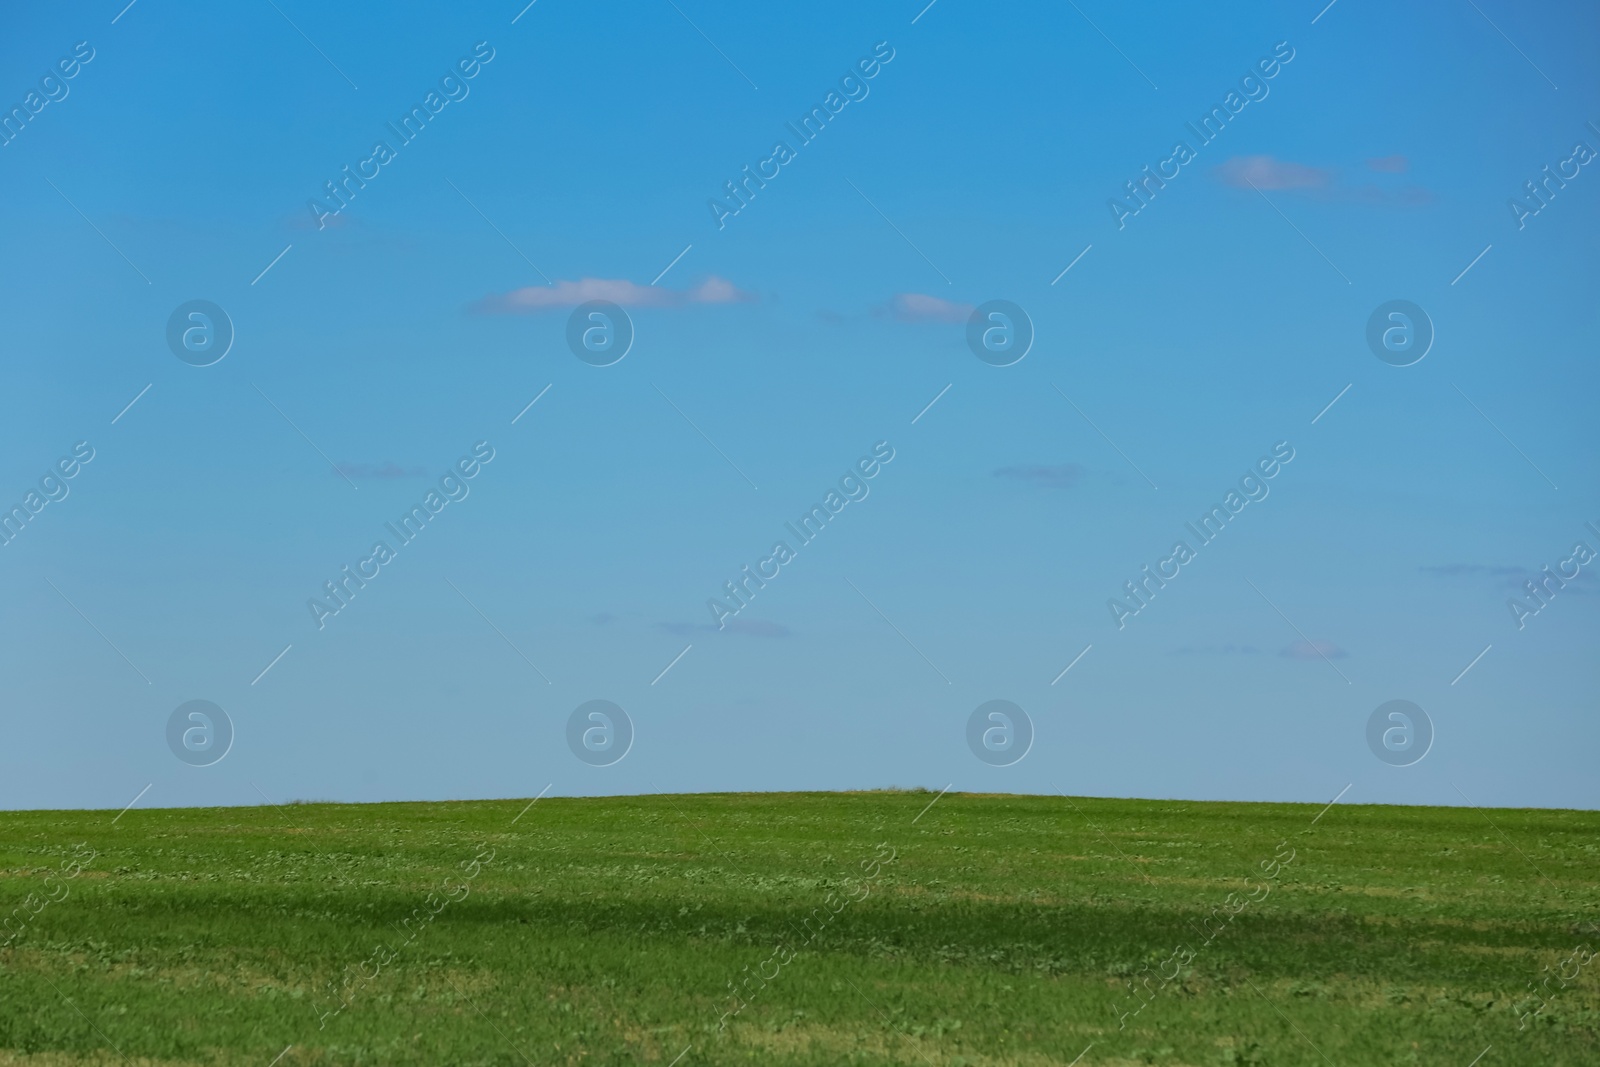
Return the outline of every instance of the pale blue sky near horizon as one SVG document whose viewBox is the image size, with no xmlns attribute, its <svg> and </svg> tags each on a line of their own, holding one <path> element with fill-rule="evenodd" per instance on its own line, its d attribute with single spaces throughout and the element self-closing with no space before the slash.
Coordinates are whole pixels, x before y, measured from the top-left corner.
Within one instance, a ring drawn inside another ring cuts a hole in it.
<svg viewBox="0 0 1600 1067">
<path fill-rule="evenodd" d="M 1 506 L 11 508 L 80 440 L 95 457 L 0 550 L 1 808 L 146 806 L 698 791 L 885 787 L 1252 800 L 1368 802 L 1596 808 L 1600 602 L 1588 567 L 1520 627 L 1506 604 L 1527 577 L 1600 540 L 1594 396 L 1599 168 L 1585 164 L 1520 224 L 1507 202 L 1600 137 L 1600 20 L 1590 4 L 1237 3 L 1225 13 L 1112 4 L 830 3 L 774 11 L 704 0 L 317 8 L 292 0 L 231 5 L 121 1 L 13 11 L 0 44 L 0 111 L 28 110 L 0 150 Z M 423 533 L 320 630 L 306 604 L 481 440 L 496 454 Z M 705 604 L 882 440 L 896 453 L 852 502 L 719 633 Z M 1295 458 L 1122 629 L 1106 607 L 1280 441 Z M 609 368 L 582 363 L 565 342 L 572 302 L 602 292 L 632 306 L 633 349 Z M 1034 747 L 1013 766 L 989 767 L 967 749 L 967 716 L 990 699 L 1014 700 L 1034 722 Z M 566 718 L 591 698 L 626 708 L 637 735 L 626 759 L 594 768 L 567 751 Z M 1022 306 L 1037 332 L 1026 359 L 996 368 L 967 349 L 966 314 L 995 298 Z M 194 698 L 224 707 L 237 732 L 226 759 L 187 767 L 166 746 L 168 715 Z M 224 307 L 237 336 L 220 363 L 191 367 L 167 349 L 167 318 L 192 298 Z M 1394 698 L 1421 705 L 1437 734 L 1420 763 L 1386 766 L 1366 746 L 1368 715 Z M 1395 298 L 1424 307 L 1436 337 L 1420 363 L 1391 367 L 1367 348 L 1368 315 Z M 387 130 L 483 41 L 494 53 L 408 145 Z M 397 150 L 324 229 L 306 204 L 382 138 Z M 720 229 L 708 202 L 782 139 L 795 155 Z M 808 144 L 788 130 L 876 48 L 892 55 Z M 1183 139 L 1196 155 L 1120 228 L 1108 202 Z M 1188 130 L 1275 49 L 1293 51 L 1209 144 Z M 80 41 L 94 52 L 34 115 L 24 100 Z"/>
</svg>

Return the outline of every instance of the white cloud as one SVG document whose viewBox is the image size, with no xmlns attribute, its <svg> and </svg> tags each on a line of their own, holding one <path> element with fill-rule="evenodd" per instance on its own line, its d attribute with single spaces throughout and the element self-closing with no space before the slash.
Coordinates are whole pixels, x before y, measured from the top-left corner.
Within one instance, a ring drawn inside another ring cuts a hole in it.
<svg viewBox="0 0 1600 1067">
<path fill-rule="evenodd" d="M 906 322 L 965 323 L 974 309 L 972 305 L 950 301 L 930 295 L 915 293 L 901 293 L 895 295 L 889 309 L 895 320 Z"/>
<path fill-rule="evenodd" d="M 1321 188 L 1330 184 L 1333 178 L 1331 171 L 1276 159 L 1270 156 L 1254 156 L 1232 157 L 1216 169 L 1223 183 L 1240 188 L 1254 187 L 1263 190 L 1275 190 Z"/>
<path fill-rule="evenodd" d="M 1010 466 L 997 469 L 992 473 L 995 477 L 1046 488 L 1070 488 L 1078 484 L 1086 472 L 1084 467 L 1075 463 L 1056 465 L 1040 465 Z"/>
<path fill-rule="evenodd" d="M 675 290 L 653 286 L 642 286 L 625 279 L 584 278 L 576 281 L 562 280 L 552 285 L 525 287 L 483 298 L 472 305 L 471 310 L 479 314 L 526 314 L 573 307 L 590 301 L 603 300 L 628 308 L 669 308 L 697 304 L 715 305 L 756 301 L 759 297 L 739 289 L 727 280 L 713 276 L 689 290 Z"/>
</svg>

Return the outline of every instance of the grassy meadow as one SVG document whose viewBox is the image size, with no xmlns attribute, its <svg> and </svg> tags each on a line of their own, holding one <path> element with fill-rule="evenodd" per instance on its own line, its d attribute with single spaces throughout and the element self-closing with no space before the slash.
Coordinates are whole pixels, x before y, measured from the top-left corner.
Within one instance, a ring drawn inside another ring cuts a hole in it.
<svg viewBox="0 0 1600 1067">
<path fill-rule="evenodd" d="M 1261 1065 L 1541 1065 L 1600 1064 L 1600 812 L 1358 806 L 1173 802 L 892 791 L 836 794 L 738 794 L 201 809 L 0 813 L 0 1065 L 618 1064 Z"/>
</svg>

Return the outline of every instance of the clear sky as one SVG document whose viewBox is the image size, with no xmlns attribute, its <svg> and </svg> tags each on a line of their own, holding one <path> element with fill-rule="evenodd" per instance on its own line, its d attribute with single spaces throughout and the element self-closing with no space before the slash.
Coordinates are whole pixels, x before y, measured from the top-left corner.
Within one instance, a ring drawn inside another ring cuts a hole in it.
<svg viewBox="0 0 1600 1067">
<path fill-rule="evenodd" d="M 13 808 L 201 804 L 901 786 L 1125 796 L 1406 802 L 1592 807 L 1600 802 L 1596 579 L 1600 499 L 1595 440 L 1600 21 L 1585 3 L 1246 3 L 1229 6 L 1043 3 L 735 4 L 710 0 L 356 5 L 117 1 L 16 7 L 1 34 L 0 499 L 11 519 L 0 552 L 0 805 Z M 624 359 L 579 359 L 567 338 L 574 306 L 595 299 L 625 308 L 634 337 Z M 989 700 L 1013 701 L 1032 723 L 1032 748 L 1005 767 L 969 747 L 969 718 Z M 1369 719 L 1393 699 L 1422 708 L 1434 737 L 1422 760 L 1398 767 L 1368 744 Z M 967 339 L 973 308 L 999 299 L 1023 309 L 1034 337 L 1023 359 L 979 358 Z M 620 762 L 578 759 L 568 720 L 591 699 L 621 706 L 635 736 Z M 223 708 L 235 736 L 220 762 L 180 759 L 174 710 L 198 699 Z M 220 307 L 234 333 L 223 359 L 183 349 L 186 327 L 194 300 Z M 1372 316 L 1393 339 L 1433 334 L 1423 359 L 1368 343 Z M 724 590 L 748 566 L 773 575 L 741 605 Z M 323 590 L 347 566 L 370 576 L 341 606 Z M 831 517 L 809 544 L 787 529 L 816 505 Z M 417 505 L 428 521 L 409 543 L 388 529 Z M 1188 529 L 1219 505 L 1211 540 Z"/>
</svg>

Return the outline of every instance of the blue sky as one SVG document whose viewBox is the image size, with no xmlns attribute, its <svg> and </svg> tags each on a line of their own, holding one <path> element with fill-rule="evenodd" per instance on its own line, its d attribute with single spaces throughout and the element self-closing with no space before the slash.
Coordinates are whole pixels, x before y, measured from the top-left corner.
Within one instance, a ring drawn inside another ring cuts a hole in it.
<svg viewBox="0 0 1600 1067">
<path fill-rule="evenodd" d="M 18 506 L 80 441 L 94 451 L 0 550 L 0 672 L 6 680 L 0 806 L 25 807 L 172 805 L 678 791 L 899 786 L 1129 796 L 1377 802 L 1594 807 L 1598 598 L 1588 567 L 1520 622 L 1507 604 L 1538 571 L 1600 544 L 1594 421 L 1598 172 L 1573 147 L 1600 150 L 1597 20 L 1583 4 L 1243 4 L 1221 14 L 1112 4 L 816 4 L 779 11 L 709 2 L 470 4 L 328 11 L 289 0 L 215 7 L 144 0 L 19 10 L 0 44 L 0 104 L 20 109 L 0 150 L 0 294 L 6 316 L 0 498 Z M 706 604 L 882 441 L 894 456 L 723 630 Z M 452 501 L 321 629 L 307 605 L 481 442 L 494 452 Z M 1107 605 L 1282 441 L 1294 458 L 1122 628 Z M 588 298 L 625 305 L 636 335 L 626 359 L 597 368 L 567 348 L 568 315 Z M 636 738 L 622 761 L 595 768 L 567 750 L 568 715 L 594 698 L 625 708 Z M 1019 704 L 1036 734 L 1025 759 L 995 768 L 967 750 L 967 716 L 994 698 Z M 967 317 L 991 299 L 1024 308 L 1037 336 L 1020 363 L 992 367 L 967 348 Z M 1367 749 L 1367 718 L 1395 698 L 1424 708 L 1436 738 L 1420 763 L 1390 767 Z M 167 749 L 168 717 L 196 698 L 225 708 L 236 734 L 224 760 L 194 768 Z M 194 367 L 167 348 L 168 316 L 196 298 L 223 307 L 237 335 L 225 359 Z M 1436 337 L 1420 363 L 1391 367 L 1366 345 L 1368 316 L 1397 298 L 1424 308 Z M 1182 139 L 1194 155 L 1132 215 L 1111 204 Z M 710 205 L 782 140 L 793 154 L 735 215 Z M 323 187 L 384 140 L 393 153 L 335 215 Z M 1238 113 L 1205 145 L 1187 128 L 1233 93 Z M 388 128 L 434 91 L 437 111 L 409 144 Z M 837 112 L 808 144 L 788 128 L 833 93 Z M 1547 168 L 1570 175 L 1535 202 L 1523 190 Z"/>
</svg>

